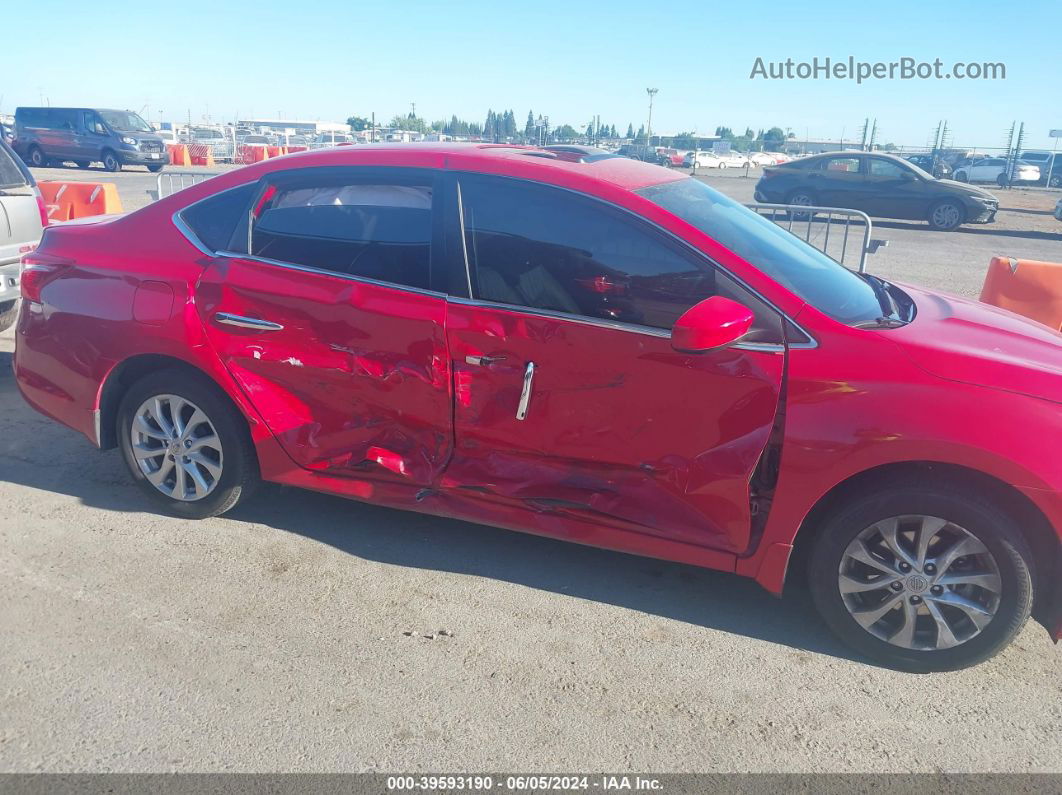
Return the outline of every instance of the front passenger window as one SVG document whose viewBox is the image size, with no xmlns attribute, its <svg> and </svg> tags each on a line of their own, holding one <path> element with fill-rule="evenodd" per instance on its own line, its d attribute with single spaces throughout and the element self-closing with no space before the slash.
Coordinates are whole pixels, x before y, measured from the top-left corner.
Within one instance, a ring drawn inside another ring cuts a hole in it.
<svg viewBox="0 0 1062 795">
<path fill-rule="evenodd" d="M 779 342 L 781 332 L 778 317 L 721 271 L 667 243 L 635 219 L 594 200 L 554 188 L 501 178 L 469 178 L 461 180 L 462 209 L 465 225 L 465 243 L 475 299 L 670 330 L 681 314 L 702 300 L 717 295 L 729 297 L 752 309 L 758 320 L 749 341 Z"/>
</svg>

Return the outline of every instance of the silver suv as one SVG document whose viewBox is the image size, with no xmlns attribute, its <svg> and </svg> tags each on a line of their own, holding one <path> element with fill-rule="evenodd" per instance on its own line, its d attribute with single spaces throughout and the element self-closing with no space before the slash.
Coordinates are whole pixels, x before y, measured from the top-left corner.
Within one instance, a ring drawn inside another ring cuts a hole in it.
<svg viewBox="0 0 1062 795">
<path fill-rule="evenodd" d="M 47 220 L 47 213 L 34 179 L 25 165 L 5 141 L 0 140 L 0 331 L 7 329 L 16 320 L 19 291 L 20 257 L 38 243 Z"/>
</svg>

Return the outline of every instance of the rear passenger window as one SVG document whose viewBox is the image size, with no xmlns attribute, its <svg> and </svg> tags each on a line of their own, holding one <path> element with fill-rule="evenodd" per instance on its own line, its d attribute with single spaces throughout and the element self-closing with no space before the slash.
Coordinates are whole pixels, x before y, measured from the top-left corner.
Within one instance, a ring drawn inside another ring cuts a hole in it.
<svg viewBox="0 0 1062 795">
<path fill-rule="evenodd" d="M 430 248 L 432 229 L 432 189 L 429 185 L 391 184 L 373 182 L 266 188 L 256 209 L 251 241 L 251 255 L 339 273 L 425 289 L 429 287 Z"/>
<path fill-rule="evenodd" d="M 181 217 L 205 248 L 215 252 L 232 248 L 232 238 L 237 225 L 247 214 L 253 196 L 257 188 L 257 183 L 252 182 L 222 192 L 189 206 L 180 212 Z"/>
</svg>

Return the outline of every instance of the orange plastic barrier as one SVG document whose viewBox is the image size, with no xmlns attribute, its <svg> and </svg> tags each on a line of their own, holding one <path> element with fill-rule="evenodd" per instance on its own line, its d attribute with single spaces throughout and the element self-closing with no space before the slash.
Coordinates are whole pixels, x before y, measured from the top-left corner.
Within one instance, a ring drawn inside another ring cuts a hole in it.
<svg viewBox="0 0 1062 795">
<path fill-rule="evenodd" d="M 189 146 L 182 144 L 167 144 L 166 147 L 170 157 L 170 164 L 178 166 L 188 166 L 192 164 L 189 152 Z"/>
<path fill-rule="evenodd" d="M 269 146 L 265 148 L 269 151 L 267 156 L 271 158 L 279 156 L 283 154 L 282 147 L 276 146 Z"/>
<path fill-rule="evenodd" d="M 238 149 L 236 158 L 238 162 L 245 165 L 259 162 L 269 157 L 268 147 L 262 146 L 257 146 L 241 145 Z"/>
<path fill-rule="evenodd" d="M 305 151 L 309 150 L 307 146 L 299 145 L 290 145 L 285 148 L 288 154 Z"/>
<path fill-rule="evenodd" d="M 1062 264 L 1002 257 L 994 257 L 990 262 L 980 297 L 981 301 L 1023 315 L 1062 332 Z"/>
<path fill-rule="evenodd" d="M 65 221 L 90 216 L 123 212 L 116 185 L 111 183 L 41 181 L 37 183 L 45 203 L 50 221 Z"/>
<path fill-rule="evenodd" d="M 205 144 L 189 144 L 187 147 L 191 165 L 200 166 L 215 167 L 215 162 L 213 156 L 211 147 Z"/>
</svg>

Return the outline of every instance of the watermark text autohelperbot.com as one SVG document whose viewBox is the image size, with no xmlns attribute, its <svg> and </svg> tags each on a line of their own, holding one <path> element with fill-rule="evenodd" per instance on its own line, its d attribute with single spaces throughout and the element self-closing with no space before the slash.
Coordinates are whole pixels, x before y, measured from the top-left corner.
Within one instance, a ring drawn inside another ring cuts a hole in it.
<svg viewBox="0 0 1062 795">
<path fill-rule="evenodd" d="M 950 79 L 967 80 L 1006 80 L 1006 64 L 999 62 L 957 62 L 947 65 L 939 58 L 929 61 L 923 61 L 910 57 L 902 57 L 894 61 L 869 62 L 856 60 L 852 55 L 846 59 L 813 58 L 809 61 L 796 61 L 791 58 L 775 61 L 757 57 L 752 67 L 749 79 L 784 80 L 834 79 L 839 80 L 854 80 L 857 84 L 870 80 L 946 80 Z"/>
</svg>

